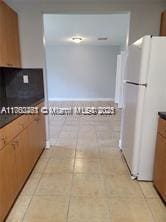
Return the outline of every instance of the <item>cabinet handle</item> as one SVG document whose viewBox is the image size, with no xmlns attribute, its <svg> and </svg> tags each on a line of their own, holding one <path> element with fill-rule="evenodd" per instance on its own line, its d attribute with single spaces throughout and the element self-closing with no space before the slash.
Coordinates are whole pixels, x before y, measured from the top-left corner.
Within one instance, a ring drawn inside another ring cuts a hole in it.
<svg viewBox="0 0 166 222">
<path fill-rule="evenodd" d="M 13 67 L 13 64 L 8 63 L 7 66 L 12 67 Z"/>
<path fill-rule="evenodd" d="M 19 141 L 14 141 L 15 144 L 19 144 Z"/>
<path fill-rule="evenodd" d="M 16 149 L 16 145 L 20 144 L 19 143 L 19 141 L 14 141 L 12 144 L 14 151 Z"/>
<path fill-rule="evenodd" d="M 38 117 L 34 119 L 36 122 L 37 122 L 41 119 Z"/>
<path fill-rule="evenodd" d="M 5 145 L 6 143 L 6 137 L 4 136 L 0 139 L 2 140 Z"/>
<path fill-rule="evenodd" d="M 17 144 L 13 143 L 11 144 L 14 150 L 16 149 L 15 145 Z"/>
</svg>

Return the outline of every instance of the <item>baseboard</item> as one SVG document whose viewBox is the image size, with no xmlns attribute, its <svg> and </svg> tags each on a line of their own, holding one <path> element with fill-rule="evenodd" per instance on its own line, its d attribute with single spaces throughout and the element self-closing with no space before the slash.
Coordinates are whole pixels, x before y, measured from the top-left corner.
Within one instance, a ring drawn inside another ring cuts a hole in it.
<svg viewBox="0 0 166 222">
<path fill-rule="evenodd" d="M 50 98 L 48 99 L 50 102 L 57 101 L 88 101 L 86 102 L 93 101 L 100 101 L 98 102 L 103 101 L 109 101 L 114 102 L 114 99 L 112 98 Z"/>
<path fill-rule="evenodd" d="M 122 142 L 120 138 L 119 141 L 119 147 L 122 151 Z"/>
<path fill-rule="evenodd" d="M 50 147 L 50 142 L 48 141 L 46 141 L 46 149 L 49 149 Z"/>
<path fill-rule="evenodd" d="M 57 143 L 57 139 L 53 138 L 50 138 L 49 145 L 50 143 L 50 147 L 53 146 L 55 146 Z"/>
</svg>

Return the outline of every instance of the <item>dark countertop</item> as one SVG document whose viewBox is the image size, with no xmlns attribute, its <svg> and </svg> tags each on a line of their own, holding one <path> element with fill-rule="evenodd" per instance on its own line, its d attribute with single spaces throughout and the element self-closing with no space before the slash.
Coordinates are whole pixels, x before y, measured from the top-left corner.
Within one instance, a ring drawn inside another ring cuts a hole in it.
<svg viewBox="0 0 166 222">
<path fill-rule="evenodd" d="M 23 114 L 0 114 L 0 128 L 2 128 L 13 121 L 14 120 L 21 116 Z M 43 99 L 38 100 L 37 99 L 35 103 L 34 100 L 26 100 L 17 102 L 17 104 L 14 104 L 14 103 L 8 107 L 18 107 L 22 106 L 23 107 L 36 106 L 42 102 L 44 101 L 44 97 Z M 4 106 L 7 107 L 9 106 Z"/>
<path fill-rule="evenodd" d="M 166 120 L 166 112 L 160 112 L 158 113 L 160 117 L 161 118 L 165 120 Z"/>
</svg>

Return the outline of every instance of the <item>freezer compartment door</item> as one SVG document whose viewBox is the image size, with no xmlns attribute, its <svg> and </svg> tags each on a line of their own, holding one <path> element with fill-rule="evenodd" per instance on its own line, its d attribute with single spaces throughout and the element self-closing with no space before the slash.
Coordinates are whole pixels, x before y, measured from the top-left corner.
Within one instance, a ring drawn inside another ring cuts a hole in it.
<svg viewBox="0 0 166 222">
<path fill-rule="evenodd" d="M 139 172 L 138 173 L 139 153 L 139 145 L 141 138 L 141 129 L 142 113 L 144 97 L 145 92 L 146 88 L 145 87 L 131 84 L 124 84 L 124 107 L 122 115 L 122 136 L 121 140 L 122 146 L 122 151 L 124 155 L 131 172 L 132 175 L 137 176 Z"/>
<path fill-rule="evenodd" d="M 125 80 L 128 81 L 137 83 L 141 84 L 145 84 L 147 81 L 148 75 L 147 77 L 148 69 L 149 57 L 151 41 L 151 37 L 150 36 L 146 36 L 129 46 L 128 51 L 127 65 L 126 67 Z"/>
</svg>

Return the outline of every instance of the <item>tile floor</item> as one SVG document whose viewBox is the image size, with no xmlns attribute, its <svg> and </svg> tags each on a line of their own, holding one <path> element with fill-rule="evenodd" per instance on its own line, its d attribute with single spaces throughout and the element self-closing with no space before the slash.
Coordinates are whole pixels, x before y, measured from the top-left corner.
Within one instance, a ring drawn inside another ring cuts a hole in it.
<svg viewBox="0 0 166 222">
<path fill-rule="evenodd" d="M 97 116 L 50 116 L 50 129 L 51 141 L 55 145 L 49 150 L 45 150 L 12 210 L 6 222 L 166 222 L 166 208 L 160 199 L 153 187 L 152 183 L 131 181 L 128 170 L 120 151 L 118 149 L 118 144 L 120 124 L 120 110 L 116 115 L 111 117 Z M 111 104 L 105 103 L 88 103 L 88 105 L 102 106 Z M 81 105 L 86 105 L 82 102 Z M 58 105 L 65 105 L 59 103 Z"/>
</svg>

